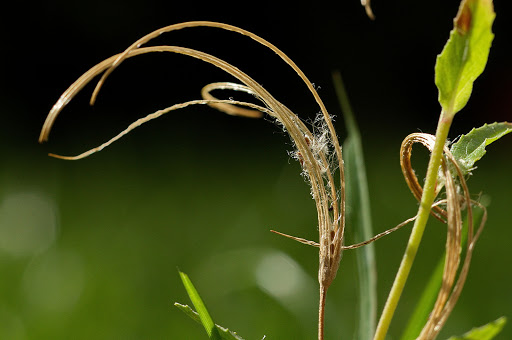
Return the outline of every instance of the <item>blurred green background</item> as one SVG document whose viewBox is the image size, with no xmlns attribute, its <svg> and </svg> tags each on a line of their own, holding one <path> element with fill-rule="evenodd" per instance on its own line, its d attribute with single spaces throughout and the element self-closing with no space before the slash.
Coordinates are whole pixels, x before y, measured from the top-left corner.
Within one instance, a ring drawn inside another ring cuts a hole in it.
<svg viewBox="0 0 512 340">
<path fill-rule="evenodd" d="M 171 304 L 189 302 L 176 269 L 189 273 L 217 323 L 239 332 L 245 339 L 312 339 L 316 337 L 318 251 L 268 232 L 272 229 L 314 240 L 318 239 L 315 208 L 297 163 L 286 154 L 292 148 L 288 137 L 272 122 L 229 117 L 209 108 L 197 107 L 175 112 L 143 126 L 109 148 L 85 160 L 71 162 L 48 158 L 48 151 L 72 156 L 107 140 L 137 118 L 175 103 L 198 98 L 200 88 L 209 82 L 233 79 L 212 67 L 181 56 L 153 55 L 129 60 L 110 77 L 94 108 L 88 106 L 89 85 L 61 114 L 46 145 L 36 143 L 45 116 L 59 96 L 77 77 L 101 60 L 119 52 L 141 36 L 157 28 L 182 21 L 203 19 L 230 23 L 252 31 L 271 41 L 289 55 L 317 86 L 331 114 L 338 116 L 335 124 L 342 140 L 345 132 L 329 74 L 336 68 L 342 72 L 363 136 L 375 232 L 383 231 L 414 215 L 417 207 L 402 178 L 399 163 L 399 144 L 407 134 L 419 131 L 434 133 L 439 111 L 433 73 L 435 58 L 445 44 L 459 1 L 434 1 L 410 6 L 410 2 L 373 2 L 377 21 L 367 19 L 357 0 L 345 0 L 334 4 L 325 0 L 279 8 L 275 2 L 208 4 L 152 1 L 72 2 L 51 0 L 12 10 L 19 18 L 9 26 L 1 77 L 0 176 L 0 339 L 205 339 L 204 330 Z M 485 195 L 490 201 L 488 223 L 476 249 L 466 287 L 440 338 L 463 332 L 504 315 L 512 317 L 511 187 L 511 136 L 491 146 L 468 184 L 474 196 Z M 319 110 L 305 88 L 289 68 L 272 53 L 240 36 L 214 29 L 193 29 L 160 37 L 155 43 L 195 47 L 226 59 L 255 78 L 279 100 L 305 119 L 312 119 Z M 451 138 L 488 122 L 512 120 L 511 107 L 512 90 L 506 3 L 496 3 L 495 39 L 486 71 L 475 85 L 473 97 L 454 122 Z M 346 251 L 337 278 L 328 293 L 326 339 L 352 338 L 356 328 L 358 282 L 353 251 Z M 444 247 L 445 227 L 431 221 L 388 337 L 397 339 Z M 376 243 L 380 311 L 399 264 L 411 228 L 405 228 Z M 417 147 L 413 163 L 422 178 L 427 160 L 427 152 Z M 508 324 L 499 339 L 512 339 L 512 327 Z"/>
</svg>

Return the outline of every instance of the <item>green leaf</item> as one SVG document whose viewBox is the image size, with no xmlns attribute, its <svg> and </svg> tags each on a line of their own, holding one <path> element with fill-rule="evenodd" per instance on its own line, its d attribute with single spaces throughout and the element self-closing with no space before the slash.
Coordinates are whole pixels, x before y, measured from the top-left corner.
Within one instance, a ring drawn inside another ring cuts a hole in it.
<svg viewBox="0 0 512 340">
<path fill-rule="evenodd" d="M 199 314 L 190 307 L 191 306 L 181 304 L 177 302 L 175 302 L 174 305 L 176 307 L 186 314 L 187 315 L 192 319 L 198 323 L 201 324 L 201 321 L 199 317 Z"/>
<path fill-rule="evenodd" d="M 506 317 L 502 317 L 481 327 L 475 328 L 461 336 L 457 336 L 451 337 L 447 340 L 490 340 L 494 338 L 502 329 L 506 322 Z"/>
<path fill-rule="evenodd" d="M 180 276 L 184 286 L 194 306 L 198 312 L 199 318 L 208 335 L 209 339 L 214 340 L 221 340 L 220 335 L 212 319 L 209 314 L 207 309 L 200 296 L 188 276 L 184 272 L 179 271 Z"/>
<path fill-rule="evenodd" d="M 435 83 L 439 90 L 439 101 L 445 114 L 452 116 L 465 106 L 471 94 L 474 81 L 483 71 L 487 62 L 490 48 L 494 36 L 491 30 L 495 15 L 492 0 L 462 0 L 457 16 L 454 20 L 454 28 L 451 32 L 449 39 L 442 52 L 437 58 L 435 69 Z"/>
<path fill-rule="evenodd" d="M 217 330 L 220 335 L 222 340 L 245 340 L 237 334 L 236 333 L 216 324 L 215 326 Z M 177 303 L 173 304 L 179 309 L 181 310 L 191 318 L 198 323 L 201 324 L 201 320 L 198 313 L 191 308 L 190 306 Z"/>
<path fill-rule="evenodd" d="M 402 335 L 401 340 L 417 339 L 421 331 L 428 319 L 428 317 L 431 312 L 436 300 L 441 285 L 444 266 L 444 255 L 438 262 L 434 270 L 430 276 L 430 278 L 416 306 Z"/>
<path fill-rule="evenodd" d="M 462 135 L 458 141 L 452 145 L 450 150 L 458 162 L 463 174 L 467 174 L 473 167 L 476 161 L 482 158 L 486 152 L 485 147 L 508 133 L 512 132 L 512 123 L 504 122 L 500 123 L 486 124 L 479 128 L 473 129 L 466 135 Z"/>
<path fill-rule="evenodd" d="M 420 297 L 405 329 L 400 339 L 405 340 L 416 339 L 427 321 L 437 298 L 438 293 L 441 286 L 444 266 L 445 253 L 439 260 L 435 268 L 429 277 L 429 279 Z M 483 217 L 483 209 L 473 209 L 473 225 L 480 225 Z M 462 235 L 462 248 L 465 245 L 467 238 L 468 223 L 465 217 Z"/>
<path fill-rule="evenodd" d="M 347 127 L 347 137 L 343 147 L 346 167 L 345 180 L 347 207 L 346 221 L 353 231 L 353 241 L 357 243 L 370 239 L 373 235 L 369 193 L 361 138 L 340 73 L 333 73 L 333 81 Z M 360 340 L 369 340 L 373 339 L 376 326 L 377 312 L 377 274 L 374 244 L 369 244 L 355 252 L 358 269 L 359 287 L 359 309 L 358 328 L 356 338 Z"/>
</svg>

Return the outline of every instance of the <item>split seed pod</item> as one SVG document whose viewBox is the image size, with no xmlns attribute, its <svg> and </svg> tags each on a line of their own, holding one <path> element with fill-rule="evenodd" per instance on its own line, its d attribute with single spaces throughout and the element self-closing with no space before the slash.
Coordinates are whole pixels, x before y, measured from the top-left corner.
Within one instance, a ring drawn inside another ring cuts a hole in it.
<svg viewBox="0 0 512 340">
<path fill-rule="evenodd" d="M 323 318 L 326 292 L 336 275 L 341 260 L 345 222 L 345 200 L 344 171 L 341 148 L 331 118 L 313 85 L 291 59 L 271 43 L 252 33 L 237 27 L 220 23 L 204 21 L 192 21 L 168 26 L 157 30 L 136 41 L 123 52 L 107 59 L 98 64 L 85 73 L 63 93 L 48 115 L 40 135 L 40 143 L 47 140 L 53 124 L 59 113 L 80 90 L 97 76 L 102 75 L 90 99 L 93 105 L 102 85 L 110 74 L 126 59 L 147 53 L 160 52 L 176 53 L 189 56 L 206 62 L 223 70 L 240 81 L 240 84 L 228 83 L 217 83 L 208 85 L 203 91 L 203 98 L 174 105 L 151 114 L 134 122 L 116 136 L 100 146 L 85 152 L 77 156 L 67 157 L 52 154 L 52 156 L 65 159 L 78 159 L 86 157 L 101 150 L 142 124 L 169 112 L 192 105 L 206 104 L 229 114 L 250 117 L 259 117 L 261 112 L 273 117 L 289 135 L 296 149 L 296 154 L 300 156 L 303 172 L 311 187 L 311 192 L 316 204 L 319 234 L 319 270 L 318 277 L 320 285 L 319 339 L 323 339 Z M 193 49 L 175 46 L 158 46 L 142 47 L 148 42 L 164 33 L 192 27 L 213 27 L 235 32 L 246 36 L 265 46 L 274 52 L 296 72 L 305 84 L 320 108 L 318 131 L 313 132 L 298 116 L 277 100 L 252 78 L 234 66 L 212 55 Z M 251 94 L 263 104 L 261 105 L 231 100 L 217 100 L 208 93 L 215 89 L 241 91 Z M 338 182 L 333 178 L 339 176 Z"/>
</svg>

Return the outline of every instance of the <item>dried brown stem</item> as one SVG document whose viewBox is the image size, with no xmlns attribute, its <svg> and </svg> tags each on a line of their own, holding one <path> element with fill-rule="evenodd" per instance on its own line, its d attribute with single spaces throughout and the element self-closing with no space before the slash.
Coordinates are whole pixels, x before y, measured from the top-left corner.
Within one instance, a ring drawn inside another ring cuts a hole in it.
<svg viewBox="0 0 512 340">
<path fill-rule="evenodd" d="M 319 301 L 319 311 L 318 324 L 319 322 L 318 329 L 318 338 L 319 340 L 323 340 L 324 338 L 325 313 L 325 309 L 326 297 L 328 287 L 322 286 L 321 284 L 320 288 Z"/>
</svg>

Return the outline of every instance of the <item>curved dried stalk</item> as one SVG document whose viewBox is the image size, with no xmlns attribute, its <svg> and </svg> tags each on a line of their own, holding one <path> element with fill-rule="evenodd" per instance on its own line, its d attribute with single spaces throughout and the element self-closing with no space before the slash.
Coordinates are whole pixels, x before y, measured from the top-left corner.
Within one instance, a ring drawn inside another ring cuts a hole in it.
<svg viewBox="0 0 512 340">
<path fill-rule="evenodd" d="M 421 143 L 432 152 L 435 140 L 435 136 L 423 133 L 413 133 L 405 138 L 402 143 L 400 153 L 401 154 L 400 161 L 401 168 L 406 182 L 414 196 L 419 202 L 422 196 L 423 190 L 412 167 L 411 161 L 412 147 L 415 143 Z M 438 206 L 436 206 L 431 211 L 432 215 L 442 222 L 446 223 L 447 212 Z M 439 182 L 436 189 L 436 196 L 439 193 L 443 186 Z M 444 150 L 446 154 L 449 150 L 445 145 Z"/>
<path fill-rule="evenodd" d="M 361 0 L 361 4 L 365 9 L 367 15 L 371 20 L 375 20 L 375 16 L 373 12 L 371 7 L 370 0 Z"/>
<path fill-rule="evenodd" d="M 425 340 L 431 340 L 436 338 L 454 307 L 460 295 L 467 276 L 475 244 L 485 224 L 487 213 L 484 207 L 479 203 L 471 199 L 469 191 L 463 175 L 457 163 L 449 149 L 444 147 L 444 158 L 442 162 L 441 183 L 437 183 L 436 194 L 440 191 L 442 187 L 446 187 L 446 210 L 436 207 L 432 209 L 432 214 L 447 224 L 446 255 L 442 281 L 442 285 L 432 311 L 427 322 L 422 330 L 418 339 Z M 401 164 L 405 179 L 415 197 L 420 201 L 422 190 L 409 162 L 413 143 L 421 143 L 431 151 L 435 141 L 435 136 L 421 133 L 416 133 L 408 136 L 402 144 L 401 155 Z M 455 281 L 460 263 L 462 224 L 462 216 L 461 211 L 465 206 L 467 209 L 468 233 L 466 253 L 463 265 L 459 273 L 457 281 Z M 476 234 L 474 234 L 472 205 L 476 205 L 484 210 L 484 216 Z M 455 178 L 458 178 L 459 184 L 462 189 L 463 195 L 458 194 Z M 448 160 L 451 167 L 447 165 Z"/>
<path fill-rule="evenodd" d="M 259 106 L 256 110 L 247 109 L 233 105 L 235 101 L 231 101 L 226 103 L 222 102 L 216 103 L 214 101 L 219 100 L 209 93 L 214 90 L 228 90 L 244 92 L 250 94 L 255 95 L 248 87 L 233 83 L 227 82 L 220 82 L 218 83 L 212 83 L 205 86 L 201 89 L 201 94 L 204 99 L 209 101 L 209 106 L 217 109 L 220 111 L 230 115 L 247 117 L 250 118 L 260 118 L 263 116 L 262 112 L 266 112 L 267 114 L 271 115 L 271 111 L 265 109 Z M 243 105 L 248 103 L 244 103 Z"/>
<path fill-rule="evenodd" d="M 234 26 L 214 22 L 196 21 L 167 26 L 142 37 L 121 53 L 105 60 L 92 68 L 83 75 L 65 91 L 49 113 L 40 135 L 40 141 L 46 141 L 52 126 L 59 113 L 80 90 L 95 77 L 103 73 L 91 97 L 91 104 L 93 104 L 104 81 L 125 59 L 142 54 L 154 52 L 167 52 L 183 54 L 196 58 L 216 66 L 238 79 L 244 85 L 229 83 L 213 83 L 203 89 L 203 99 L 177 104 L 151 114 L 132 123 L 129 127 L 107 142 L 78 156 L 68 157 L 53 155 L 64 159 L 79 159 L 101 150 L 142 124 L 171 111 L 191 105 L 207 104 L 229 114 L 250 117 L 259 117 L 263 112 L 275 118 L 290 136 L 296 148 L 294 155 L 301 163 L 303 171 L 311 186 L 311 192 L 317 208 L 319 235 L 319 271 L 318 275 L 320 286 L 319 318 L 318 337 L 323 340 L 325 294 L 336 275 L 341 257 L 344 233 L 345 200 L 344 171 L 341 148 L 331 118 L 318 94 L 311 83 L 300 69 L 280 50 L 265 40 L 254 34 Z M 317 119 L 320 123 L 313 132 L 291 111 L 269 94 L 265 89 L 249 76 L 229 63 L 201 51 L 175 46 L 162 46 L 140 47 L 164 33 L 190 27 L 214 27 L 236 32 L 249 37 L 272 50 L 294 70 L 307 86 L 321 110 L 321 114 Z M 217 100 L 208 93 L 214 89 L 224 89 L 248 92 L 262 102 L 262 106 L 238 101 L 226 100 Z M 339 181 L 337 185 L 334 179 L 336 171 L 339 171 Z"/>
</svg>

